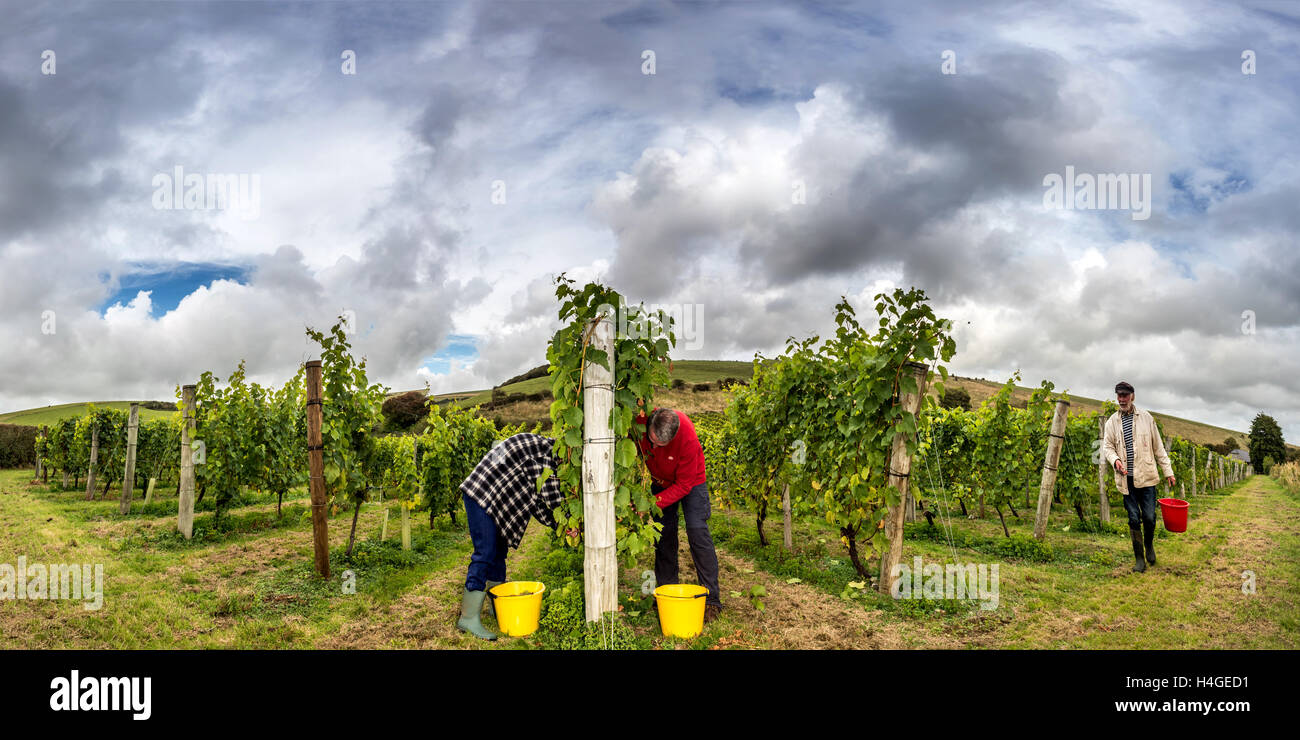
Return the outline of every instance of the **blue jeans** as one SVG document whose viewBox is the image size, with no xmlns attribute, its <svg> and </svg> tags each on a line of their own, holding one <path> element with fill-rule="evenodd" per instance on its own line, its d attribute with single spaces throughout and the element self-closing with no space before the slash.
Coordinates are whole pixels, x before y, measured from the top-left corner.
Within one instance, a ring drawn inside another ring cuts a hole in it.
<svg viewBox="0 0 1300 740">
<path fill-rule="evenodd" d="M 656 585 L 679 584 L 678 557 L 678 513 L 680 508 L 684 515 L 688 541 L 699 584 L 709 590 L 705 603 L 721 607 L 718 582 L 719 568 L 717 556 L 708 526 L 711 509 L 707 482 L 694 487 L 685 497 L 663 509 L 661 514 L 653 516 L 655 521 L 661 523 L 663 528 L 655 553 L 655 569 Z M 657 493 L 663 489 L 652 485 L 652 492 Z"/>
<path fill-rule="evenodd" d="M 1133 477 L 1128 475 L 1127 480 L 1128 494 L 1123 496 L 1124 504 L 1127 513 L 1130 528 L 1137 529 L 1144 523 L 1149 527 L 1154 527 L 1157 490 L 1157 486 L 1141 487 L 1135 487 Z"/>
<path fill-rule="evenodd" d="M 506 582 L 506 557 L 508 545 L 504 537 L 499 531 L 495 523 L 483 508 L 469 497 L 461 494 L 465 504 L 468 527 L 474 549 L 465 582 L 465 589 L 471 591 L 481 591 L 485 589 L 487 580 Z"/>
</svg>

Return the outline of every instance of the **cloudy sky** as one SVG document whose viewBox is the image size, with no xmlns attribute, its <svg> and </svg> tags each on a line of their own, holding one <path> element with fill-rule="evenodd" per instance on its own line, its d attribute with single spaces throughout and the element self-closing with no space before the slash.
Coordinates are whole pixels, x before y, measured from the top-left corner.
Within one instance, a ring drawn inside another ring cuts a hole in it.
<svg viewBox="0 0 1300 740">
<path fill-rule="evenodd" d="M 342 311 L 355 317 L 354 340 L 376 379 L 394 388 L 481 389 L 545 361 L 545 344 L 556 326 L 553 275 L 604 279 L 635 301 L 684 306 L 699 321 L 680 357 L 742 360 L 779 351 L 787 337 L 827 330 L 840 294 L 866 311 L 880 289 L 919 286 L 957 327 L 956 373 L 1002 380 L 1019 367 L 1028 386 L 1046 378 L 1083 396 L 1108 396 L 1117 379 L 1132 382 L 1147 407 L 1242 430 L 1260 409 L 1276 416 L 1290 441 L 1300 441 L 1300 146 L 1300 7 L 1293 3 L 1075 2 L 1038 7 L 1018 2 L 782 3 L 552 2 L 0 3 L 0 411 L 85 399 L 172 398 L 173 388 L 209 368 L 225 376 L 243 358 L 255 380 L 278 384 L 315 353 L 303 327 L 325 327 Z M 1130 203 L 1052 199 L 1045 184 L 1075 175 L 1133 177 Z M 208 204 L 217 175 L 243 176 L 246 201 Z"/>
</svg>

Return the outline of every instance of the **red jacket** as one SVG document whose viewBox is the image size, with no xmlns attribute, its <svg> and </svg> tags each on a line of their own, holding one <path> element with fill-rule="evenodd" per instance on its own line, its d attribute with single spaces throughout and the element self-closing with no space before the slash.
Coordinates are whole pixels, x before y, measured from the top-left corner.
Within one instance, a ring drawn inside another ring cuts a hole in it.
<svg viewBox="0 0 1300 740">
<path fill-rule="evenodd" d="M 706 476 L 704 455 L 692 423 L 684 412 L 676 411 L 679 421 L 679 428 L 673 440 L 663 447 L 654 447 L 646 433 L 638 442 L 640 452 L 655 483 L 663 488 L 656 497 L 656 503 L 662 509 L 682 499 L 696 486 L 706 482 Z M 635 417 L 635 423 L 647 424 L 647 416 L 643 413 Z"/>
</svg>

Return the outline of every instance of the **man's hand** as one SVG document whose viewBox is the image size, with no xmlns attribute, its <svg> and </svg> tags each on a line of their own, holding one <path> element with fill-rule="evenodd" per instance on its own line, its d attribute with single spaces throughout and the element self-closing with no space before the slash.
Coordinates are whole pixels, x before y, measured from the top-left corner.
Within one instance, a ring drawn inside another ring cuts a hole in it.
<svg viewBox="0 0 1300 740">
<path fill-rule="evenodd" d="M 1171 488 L 1176 485 L 1175 477 L 1171 475 L 1166 477 L 1166 481 Z"/>
<path fill-rule="evenodd" d="M 1117 471 L 1122 475 L 1126 476 L 1127 474 L 1122 460 L 1117 459 L 1114 466 Z"/>
</svg>

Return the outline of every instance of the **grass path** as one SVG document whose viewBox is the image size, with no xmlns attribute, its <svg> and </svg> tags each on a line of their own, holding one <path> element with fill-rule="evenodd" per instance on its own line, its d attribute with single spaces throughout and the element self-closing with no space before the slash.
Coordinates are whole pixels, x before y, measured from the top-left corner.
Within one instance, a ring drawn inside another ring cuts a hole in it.
<svg viewBox="0 0 1300 740">
<path fill-rule="evenodd" d="M 716 510 L 711 524 L 718 542 L 724 609 L 722 617 L 691 642 L 659 637 L 656 614 L 638 588 L 650 556 L 622 573 L 628 620 L 643 645 L 667 649 L 1012 648 L 1300 648 L 1300 497 L 1259 475 L 1218 494 L 1195 499 L 1190 532 L 1157 538 L 1158 565 L 1133 575 L 1127 537 L 1066 531 L 1072 512 L 1056 513 L 1049 538 L 1056 551 L 1050 562 L 1030 562 L 956 548 L 956 560 L 1000 564 L 999 608 L 986 612 L 967 602 L 902 602 L 845 587 L 857 578 L 831 529 L 813 517 L 796 521 L 794 553 L 775 545 L 759 546 L 750 514 Z M 26 471 L 0 471 L 0 562 L 104 563 L 104 609 L 88 612 L 79 601 L 0 600 L 0 648 L 388 648 L 515 649 L 528 646 L 525 641 L 480 642 L 454 630 L 461 583 L 471 547 L 463 524 L 413 522 L 416 548 L 407 554 L 395 547 L 397 517 L 390 522 L 388 543 L 377 543 L 381 509 L 363 508 L 354 563 L 334 565 L 335 579 L 324 583 L 311 573 L 311 523 L 301 516 L 301 499 L 286 499 L 284 519 L 274 521 L 274 504 L 259 503 L 231 512 L 238 530 L 214 541 L 184 541 L 170 534 L 173 518 L 157 515 L 116 516 L 116 501 L 83 502 L 76 492 L 58 493 L 29 483 Z M 512 579 L 542 579 L 550 547 L 535 524 L 508 562 Z M 941 539 L 915 537 L 905 542 L 905 561 L 919 555 L 927 562 L 951 562 L 955 551 Z M 972 535 L 1002 537 L 998 522 L 958 519 L 952 526 Z M 351 515 L 343 512 L 330 520 L 330 541 L 336 555 L 346 544 Z M 679 553 L 683 581 L 695 581 L 684 532 Z M 357 593 L 343 593 L 337 577 L 344 568 L 355 571 Z M 1242 593 L 1243 570 L 1254 573 L 1255 593 Z M 1012 529 L 1024 533 L 1031 522 L 1011 521 Z M 766 594 L 750 600 L 757 586 Z"/>
</svg>

